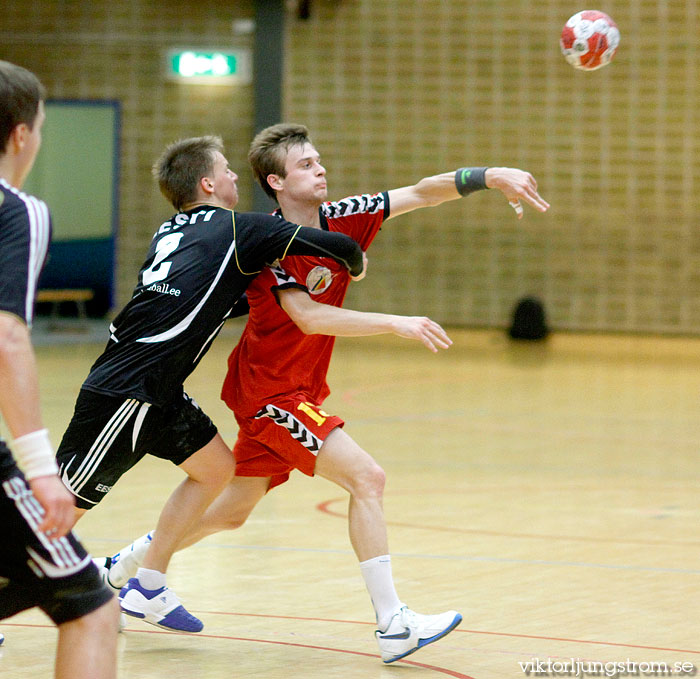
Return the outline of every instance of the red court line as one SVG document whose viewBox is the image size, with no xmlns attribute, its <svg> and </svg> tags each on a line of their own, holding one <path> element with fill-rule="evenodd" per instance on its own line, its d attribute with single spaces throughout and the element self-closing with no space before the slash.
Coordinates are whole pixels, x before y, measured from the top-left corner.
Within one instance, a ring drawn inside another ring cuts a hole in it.
<svg viewBox="0 0 700 679">
<path fill-rule="evenodd" d="M 700 654 L 700 650 L 681 649 L 615 642 L 587 640 L 536 635 L 532 635 L 456 628 L 450 634 L 467 633 L 477 635 L 497 636 L 559 642 L 593 645 L 632 648 L 644 650 L 657 650 L 681 653 Z M 281 619 L 316 622 L 342 623 L 360 625 L 374 625 L 374 623 L 363 621 L 344 620 L 309 617 L 274 615 L 231 612 L 207 611 L 193 611 L 200 614 L 249 617 L 257 617 L 275 619 Z"/>
<path fill-rule="evenodd" d="M 700 650 L 678 649 L 626 643 L 588 640 L 561 638 L 554 637 L 473 630 L 457 629 L 455 632 L 500 636 L 572 643 L 653 650 L 695 654 L 700 654 Z M 670 544 L 662 541 L 639 541 L 608 539 L 600 539 L 584 537 L 566 536 L 557 536 L 501 533 L 493 531 L 489 531 L 465 529 L 452 529 L 447 527 L 421 526 L 413 524 L 397 522 L 387 522 L 388 524 L 415 528 L 425 528 L 436 531 L 443 531 L 469 533 L 498 536 L 525 538 L 570 540 L 577 541 L 592 541 L 641 544 Z M 345 498 L 335 498 L 318 504 L 315 509 L 336 517 L 347 518 L 346 514 L 330 509 L 330 505 L 338 502 L 345 501 Z"/>
<path fill-rule="evenodd" d="M 484 635 L 503 636 L 507 637 L 551 641 L 581 644 L 606 646 L 630 648 L 646 650 L 653 650 L 694 654 L 700 654 L 700 650 L 679 649 L 663 647 L 615 642 L 574 639 L 534 635 L 519 634 L 500 632 L 493 632 L 474 630 L 461 629 L 456 631 Z"/>
<path fill-rule="evenodd" d="M 289 642 L 219 635 L 196 633 L 197 634 L 168 632 L 164 630 L 154 630 L 126 629 L 128 633 L 151 634 L 181 637 L 185 636 L 202 638 L 219 639 L 286 646 L 333 652 L 372 658 L 379 658 L 379 655 L 362 652 L 336 648 Z M 476 679 L 471 676 L 441 667 L 416 662 L 408 660 L 401 660 L 397 662 L 429 670 L 458 679 Z M 3 627 L 11 626 L 16 627 L 39 628 L 55 628 L 51 625 L 24 624 L 18 623 L 3 623 Z"/>
<path fill-rule="evenodd" d="M 673 545 L 682 545 L 687 546 L 700 543 L 689 541 L 673 541 L 594 537 L 584 536 L 519 533 L 441 526 L 424 525 L 406 522 L 386 521 L 387 525 L 428 530 L 435 532 L 444 532 L 509 538 L 551 540 L 577 542 L 624 544 L 664 546 Z M 332 516 L 346 518 L 348 514 L 330 509 L 331 505 L 340 502 L 347 502 L 347 498 L 336 498 L 319 503 L 316 507 L 317 510 Z"/>
</svg>

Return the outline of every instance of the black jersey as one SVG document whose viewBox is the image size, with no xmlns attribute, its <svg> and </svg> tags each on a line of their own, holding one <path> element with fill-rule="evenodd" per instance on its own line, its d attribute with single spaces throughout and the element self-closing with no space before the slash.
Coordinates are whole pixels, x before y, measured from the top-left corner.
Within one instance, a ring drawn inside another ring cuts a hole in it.
<svg viewBox="0 0 700 679">
<path fill-rule="evenodd" d="M 51 235 L 51 223 L 49 211 L 44 201 L 20 192 L 0 178 L 0 311 L 9 312 L 19 317 L 30 327 L 33 319 L 36 291 L 40 275 L 45 262 Z"/>
<path fill-rule="evenodd" d="M 37 286 L 46 257 L 51 235 L 51 221 L 49 211 L 45 203 L 37 198 L 27 195 L 0 179 L 0 312 L 12 313 L 31 327 Z M 4 445 L 0 444 L 0 476 L 15 465 L 10 452 Z"/>
<path fill-rule="evenodd" d="M 361 268 L 362 253 L 358 245 L 348 237 L 299 226 L 270 215 L 251 213 L 235 213 L 227 209 L 204 206 L 177 214 L 161 225 L 155 235 L 132 298 L 110 326 L 110 337 L 105 350 L 95 363 L 83 387 L 104 394 L 123 395 L 162 406 L 182 397 L 183 384 L 206 352 L 249 283 L 265 266 L 288 255 L 311 254 L 334 257 L 357 274 Z"/>
</svg>

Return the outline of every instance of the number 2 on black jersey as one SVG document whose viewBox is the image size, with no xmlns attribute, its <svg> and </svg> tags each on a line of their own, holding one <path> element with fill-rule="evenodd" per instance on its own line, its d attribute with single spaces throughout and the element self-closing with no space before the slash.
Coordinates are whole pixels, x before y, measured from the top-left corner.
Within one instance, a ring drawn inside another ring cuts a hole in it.
<svg viewBox="0 0 700 679">
<path fill-rule="evenodd" d="M 166 278 L 172 265 L 172 261 L 163 261 L 176 250 L 184 234 L 182 233 L 171 233 L 164 236 L 157 242 L 154 260 L 150 267 L 144 270 L 142 276 L 143 285 L 147 287 L 152 284 L 161 281 Z"/>
</svg>

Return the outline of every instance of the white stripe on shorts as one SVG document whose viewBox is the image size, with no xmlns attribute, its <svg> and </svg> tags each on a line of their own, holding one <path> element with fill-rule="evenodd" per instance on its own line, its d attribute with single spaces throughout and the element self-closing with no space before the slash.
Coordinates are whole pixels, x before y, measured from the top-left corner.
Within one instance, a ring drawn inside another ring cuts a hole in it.
<svg viewBox="0 0 700 679">
<path fill-rule="evenodd" d="M 107 453 L 110 447 L 140 403 L 134 399 L 127 399 L 113 415 L 98 436 L 86 456 L 72 476 L 62 479 L 77 496 Z"/>
<path fill-rule="evenodd" d="M 12 500 L 20 513 L 50 556 L 51 561 L 47 561 L 33 550 L 29 552 L 34 562 L 44 574 L 52 578 L 69 576 L 82 570 L 90 561 L 89 555 L 81 558 L 66 537 L 51 540 L 37 528 L 44 518 L 45 512 L 25 481 L 19 477 L 14 477 L 3 483 L 3 488 L 8 498 Z"/>
<path fill-rule="evenodd" d="M 142 403 L 138 413 L 136 417 L 135 422 L 132 433 L 132 451 L 136 449 L 137 440 L 142 426 L 149 409 L 152 404 L 145 402 Z"/>
<path fill-rule="evenodd" d="M 272 404 L 268 404 L 255 415 L 255 419 L 259 419 L 263 417 L 267 417 L 274 421 L 277 425 L 281 426 L 288 430 L 290 436 L 306 448 L 316 457 L 323 443 L 323 441 L 317 437 L 299 420 L 294 415 L 289 412 Z"/>
</svg>

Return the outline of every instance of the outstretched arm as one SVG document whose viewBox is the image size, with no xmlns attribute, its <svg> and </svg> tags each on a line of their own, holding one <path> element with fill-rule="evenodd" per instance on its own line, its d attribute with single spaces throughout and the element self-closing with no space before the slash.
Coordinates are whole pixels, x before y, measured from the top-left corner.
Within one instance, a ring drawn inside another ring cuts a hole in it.
<svg viewBox="0 0 700 679">
<path fill-rule="evenodd" d="M 419 341 L 436 354 L 439 348 L 446 349 L 453 343 L 439 324 L 425 317 L 414 317 L 357 311 L 315 302 L 303 289 L 285 289 L 277 291 L 282 308 L 304 334 L 319 334 L 339 336 L 365 336 L 392 333 L 398 336 Z"/>
<path fill-rule="evenodd" d="M 523 213 L 520 201 L 526 202 L 539 211 L 544 213 L 550 205 L 538 194 L 536 181 L 530 173 L 514 168 L 492 167 L 490 168 L 463 168 L 454 172 L 448 172 L 422 179 L 414 185 L 388 191 L 390 206 L 390 218 L 424 207 L 435 206 L 447 201 L 457 199 L 479 189 L 494 188 L 500 190 L 516 211 L 518 218 L 522 218 Z"/>
<path fill-rule="evenodd" d="M 284 255 L 306 255 L 326 257 L 330 257 L 346 267 L 354 278 L 358 281 L 362 276 L 365 265 L 365 260 L 360 246 L 347 235 L 337 232 L 328 232 L 317 228 L 301 226 L 297 230 L 295 236 L 288 246 Z"/>
</svg>

